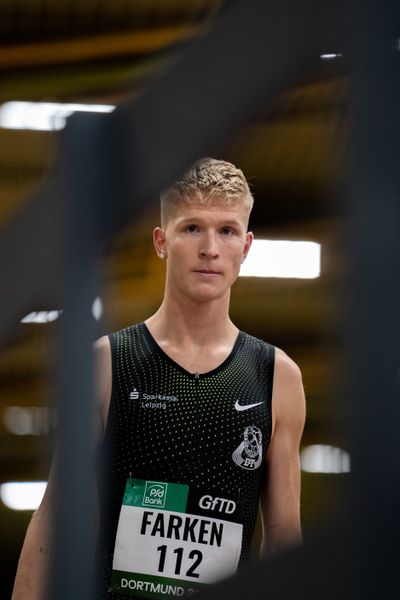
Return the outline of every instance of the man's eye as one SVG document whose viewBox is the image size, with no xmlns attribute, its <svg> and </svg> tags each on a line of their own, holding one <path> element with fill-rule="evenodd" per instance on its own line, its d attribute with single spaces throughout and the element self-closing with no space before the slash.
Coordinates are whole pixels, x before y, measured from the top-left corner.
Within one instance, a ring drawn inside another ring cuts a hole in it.
<svg viewBox="0 0 400 600">
<path fill-rule="evenodd" d="M 197 231 L 198 231 L 198 229 L 197 225 L 193 224 L 192 224 L 185 226 L 185 231 L 190 232 L 188 233 L 193 233 Z"/>
<path fill-rule="evenodd" d="M 224 227 L 221 229 L 221 233 L 224 235 L 232 235 L 234 232 L 232 228 L 228 227 Z"/>
</svg>

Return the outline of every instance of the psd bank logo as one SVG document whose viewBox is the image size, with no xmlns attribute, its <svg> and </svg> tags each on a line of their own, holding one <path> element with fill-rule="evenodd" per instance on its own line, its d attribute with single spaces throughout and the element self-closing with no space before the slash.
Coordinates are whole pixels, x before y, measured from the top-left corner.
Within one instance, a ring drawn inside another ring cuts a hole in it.
<svg viewBox="0 0 400 600">
<path fill-rule="evenodd" d="M 150 506 L 160 508 L 164 508 L 166 500 L 168 487 L 167 483 L 156 482 L 150 481 L 146 481 L 145 489 L 142 502 L 142 506 Z"/>
</svg>

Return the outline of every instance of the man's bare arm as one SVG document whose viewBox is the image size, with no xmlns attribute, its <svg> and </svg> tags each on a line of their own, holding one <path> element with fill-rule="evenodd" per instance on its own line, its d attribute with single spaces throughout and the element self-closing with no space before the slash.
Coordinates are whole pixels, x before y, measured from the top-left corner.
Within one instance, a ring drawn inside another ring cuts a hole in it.
<svg viewBox="0 0 400 600">
<path fill-rule="evenodd" d="M 55 482 L 58 469 L 57 451 L 56 451 L 49 477 L 46 491 L 40 506 L 33 515 L 26 534 L 20 557 L 13 591 L 12 600 L 44 600 L 47 596 L 47 590 L 53 552 L 51 525 L 53 518 L 55 491 Z M 102 337 L 94 345 L 95 375 L 95 396 L 94 425 L 96 440 L 101 438 L 105 428 L 111 392 L 111 352 L 108 337 Z M 93 486 L 95 486 L 94 470 L 93 472 Z"/>
<path fill-rule="evenodd" d="M 272 402 L 273 414 L 273 434 L 266 457 L 267 469 L 265 484 L 262 491 L 260 505 L 262 517 L 263 531 L 261 551 L 263 555 L 272 555 L 286 547 L 301 543 L 302 539 L 300 515 L 300 473 L 299 446 L 305 422 L 305 399 L 300 370 L 294 362 L 281 350 L 277 349 L 276 354 Z"/>
<path fill-rule="evenodd" d="M 41 600 L 47 597 L 47 583 L 48 579 L 47 575 L 52 553 L 52 546 L 50 524 L 52 516 L 51 511 L 52 499 L 54 495 L 54 473 L 55 467 L 52 467 L 44 497 L 39 508 L 33 515 L 27 530 L 19 561 L 12 598 L 12 600 Z M 52 464 L 55 465 L 55 459 Z"/>
</svg>

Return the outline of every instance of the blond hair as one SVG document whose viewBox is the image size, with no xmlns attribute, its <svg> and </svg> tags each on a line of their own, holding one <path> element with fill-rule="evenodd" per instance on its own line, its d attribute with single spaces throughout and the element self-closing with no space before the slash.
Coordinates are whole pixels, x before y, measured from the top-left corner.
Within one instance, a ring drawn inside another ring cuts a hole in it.
<svg viewBox="0 0 400 600">
<path fill-rule="evenodd" d="M 246 178 L 241 170 L 228 162 L 211 158 L 201 158 L 169 188 L 161 193 L 161 225 L 165 225 L 171 213 L 183 204 L 195 204 L 208 205 L 215 199 L 228 206 L 242 206 L 249 215 L 253 206 L 253 197 L 250 191 Z"/>
</svg>

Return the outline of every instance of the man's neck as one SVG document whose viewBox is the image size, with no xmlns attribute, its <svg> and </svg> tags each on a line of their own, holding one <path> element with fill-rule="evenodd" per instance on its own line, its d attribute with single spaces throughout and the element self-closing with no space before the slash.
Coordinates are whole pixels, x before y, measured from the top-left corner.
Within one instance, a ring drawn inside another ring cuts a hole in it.
<svg viewBox="0 0 400 600">
<path fill-rule="evenodd" d="M 171 295 L 166 295 L 160 307 L 155 314 L 146 321 L 151 332 L 157 341 L 168 341 L 181 347 L 189 346 L 208 347 L 215 345 L 225 344 L 230 345 L 237 336 L 238 330 L 229 317 L 229 296 L 207 302 L 194 301 L 189 298 L 174 299 Z"/>
</svg>

